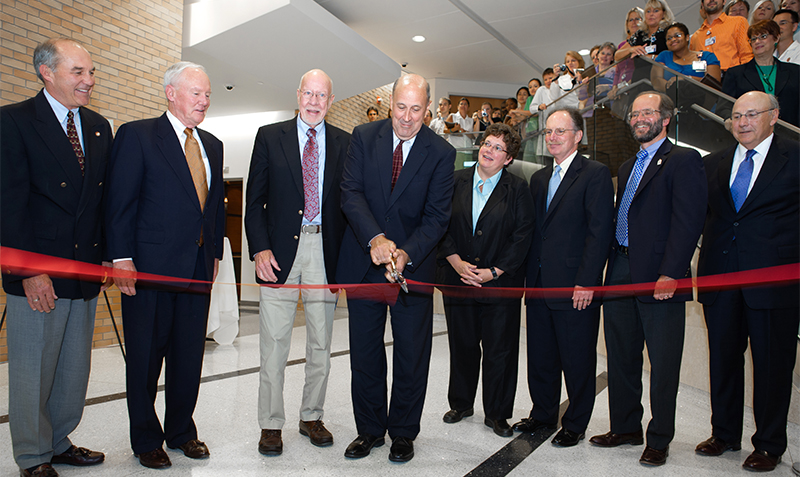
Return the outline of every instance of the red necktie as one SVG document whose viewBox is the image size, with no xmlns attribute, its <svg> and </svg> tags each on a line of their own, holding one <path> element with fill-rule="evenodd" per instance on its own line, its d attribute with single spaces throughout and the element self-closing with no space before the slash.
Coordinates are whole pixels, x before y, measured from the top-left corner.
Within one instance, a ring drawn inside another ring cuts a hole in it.
<svg viewBox="0 0 800 477">
<path fill-rule="evenodd" d="M 307 132 L 308 139 L 304 147 L 302 161 L 305 206 L 304 213 L 305 218 L 310 221 L 316 217 L 319 213 L 319 186 L 318 181 L 319 159 L 318 145 L 316 139 L 316 129 L 310 128 Z"/>
<path fill-rule="evenodd" d="M 393 154 L 392 173 L 391 189 L 393 190 L 398 179 L 403 165 L 403 160 L 402 145 L 404 141 L 401 139 Z"/>
<path fill-rule="evenodd" d="M 67 130 L 67 136 L 78 159 L 78 160 L 82 175 L 85 173 L 85 157 L 81 147 L 74 121 L 74 114 L 72 111 L 68 111 Z"/>
</svg>

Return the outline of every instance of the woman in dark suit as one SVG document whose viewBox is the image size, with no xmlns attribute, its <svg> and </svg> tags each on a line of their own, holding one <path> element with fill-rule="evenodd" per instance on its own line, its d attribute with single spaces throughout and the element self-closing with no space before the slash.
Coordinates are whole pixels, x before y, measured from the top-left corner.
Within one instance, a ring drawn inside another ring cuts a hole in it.
<svg viewBox="0 0 800 477">
<path fill-rule="evenodd" d="M 782 62 L 775 58 L 773 53 L 780 34 L 780 27 L 772 20 L 764 20 L 751 25 L 747 32 L 753 50 L 754 58 L 749 62 L 729 69 L 723 77 L 723 92 L 735 98 L 749 91 L 761 91 L 773 95 L 778 99 L 780 106 L 780 119 L 800 127 L 800 67 L 795 64 Z"/>
<path fill-rule="evenodd" d="M 448 230 L 439 246 L 438 256 L 437 283 L 475 287 L 523 287 L 525 275 L 525 262 L 530 244 L 534 218 L 533 203 L 526 181 L 508 172 L 505 168 L 519 151 L 521 141 L 518 133 L 505 124 L 495 122 L 485 131 L 475 166 L 456 172 L 452 213 Z M 521 303 L 522 292 L 505 293 L 501 296 L 496 293 L 482 293 L 478 290 L 447 287 L 443 289 L 450 352 L 450 376 L 448 398 L 451 409 L 442 417 L 445 423 L 454 423 L 472 414 L 481 365 L 481 354 L 483 348 L 483 401 L 485 416 L 484 423 L 502 437 L 509 437 L 514 434 L 506 420 L 512 416 L 517 377 Z"/>
</svg>

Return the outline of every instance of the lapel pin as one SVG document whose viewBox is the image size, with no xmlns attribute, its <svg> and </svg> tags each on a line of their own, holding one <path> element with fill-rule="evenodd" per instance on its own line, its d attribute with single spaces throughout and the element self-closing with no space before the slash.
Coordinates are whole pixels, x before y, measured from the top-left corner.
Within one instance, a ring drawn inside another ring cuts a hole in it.
<svg viewBox="0 0 800 477">
<path fill-rule="evenodd" d="M 657 166 L 663 165 L 662 164 L 662 159 L 659 159 L 657 162 Z"/>
<path fill-rule="evenodd" d="M 100 132 L 98 130 L 97 132 L 96 130 L 95 134 L 98 138 L 100 136 Z"/>
</svg>

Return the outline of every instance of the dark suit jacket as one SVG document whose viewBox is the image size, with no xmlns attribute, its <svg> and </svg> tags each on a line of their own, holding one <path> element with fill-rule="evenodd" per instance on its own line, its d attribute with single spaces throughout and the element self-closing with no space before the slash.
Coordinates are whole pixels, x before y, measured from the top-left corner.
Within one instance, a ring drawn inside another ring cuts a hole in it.
<svg viewBox="0 0 800 477">
<path fill-rule="evenodd" d="M 780 105 L 780 118 L 800 128 L 800 66 L 792 63 L 782 62 L 775 58 L 776 69 L 775 95 Z M 723 78 L 723 92 L 735 98 L 749 91 L 765 91 L 754 59 L 747 63 L 728 69 Z"/>
<path fill-rule="evenodd" d="M 610 171 L 605 165 L 578 154 L 573 160 L 553 198 L 550 207 L 546 210 L 546 201 L 550 179 L 553 173 L 553 164 L 538 171 L 531 177 L 530 188 L 535 205 L 536 221 L 527 268 L 527 287 L 534 287 L 541 275 L 542 286 L 546 288 L 583 286 L 588 287 L 601 285 L 603 272 L 613 237 L 614 194 Z M 550 309 L 573 310 L 571 296 L 562 298 L 549 296 L 545 300 Z M 601 300 L 593 299 L 589 308 L 600 307 Z"/>
<path fill-rule="evenodd" d="M 448 255 L 457 254 L 465 261 L 482 268 L 497 267 L 505 272 L 497 279 L 483 285 L 487 287 L 522 287 L 524 283 L 524 266 L 528 253 L 534 221 L 534 209 L 526 181 L 504 170 L 480 214 L 474 234 L 472 224 L 473 178 L 476 166 L 456 172 L 451 217 L 449 227 L 438 248 L 438 264 L 436 278 L 437 283 L 466 286 L 446 259 Z M 476 295 L 476 299 L 481 302 L 494 302 L 493 298 Z"/>
<path fill-rule="evenodd" d="M 214 259 L 222 258 L 225 217 L 224 207 L 223 158 L 223 145 L 217 138 L 205 131 L 197 129 L 210 164 L 211 183 L 204 210 L 202 211 L 182 147 L 165 113 L 160 117 L 126 123 L 119 128 L 114 143 L 109 167 L 106 215 L 107 258 L 112 259 L 132 257 L 137 271 L 183 278 L 192 278 L 197 260 L 197 244 L 202 228 L 207 279 L 211 280 L 214 268 Z"/>
<path fill-rule="evenodd" d="M 100 265 L 103 254 L 102 223 L 102 202 L 107 164 L 113 136 L 108 121 L 100 115 L 84 107 L 80 107 L 80 114 L 85 160 L 85 174 L 82 178 L 78 159 L 42 90 L 35 97 L 0 109 L 0 187 L 2 191 L 0 215 L 0 242 L 7 247 Z M 89 282 L 54 278 L 53 283 L 56 295 L 62 298 L 77 299 L 91 299 L 99 294 L 100 280 Z M 7 274 L 3 271 L 3 286 L 7 294 L 25 296 L 21 280 L 26 277 Z"/>
<path fill-rule="evenodd" d="M 268 249 L 272 251 L 281 269 L 275 271 L 279 284 L 284 283 L 295 259 L 303 216 L 301 212 L 304 208 L 304 196 L 302 160 L 297 131 L 297 117 L 290 120 L 261 127 L 257 134 L 251 160 L 247 186 L 245 224 L 251 260 L 256 253 Z M 341 179 L 350 135 L 338 128 L 325 123 L 326 148 L 321 209 L 322 221 L 323 250 L 328 283 L 335 283 L 337 260 L 345 225 L 344 217 L 341 211 Z M 257 277 L 258 283 L 264 283 Z"/>
<path fill-rule="evenodd" d="M 725 272 L 731 246 L 735 235 L 738 264 L 740 271 L 796 263 L 800 260 L 800 156 L 798 143 L 773 136 L 773 141 L 759 174 L 739 212 L 735 211 L 730 191 L 730 177 L 735 147 L 711 154 L 704 159 L 708 177 L 709 203 L 698 267 L 698 276 L 713 275 Z M 743 288 L 742 293 L 748 306 L 754 309 L 764 309 L 797 307 L 800 290 L 795 284 L 787 287 L 757 287 Z M 713 305 L 717 296 L 717 291 L 700 291 L 699 301 L 705 305 Z"/>
<path fill-rule="evenodd" d="M 690 262 L 703 227 L 707 203 L 707 183 L 702 159 L 696 150 L 673 145 L 668 139 L 663 142 L 645 171 L 634 196 L 628 213 L 630 271 L 632 283 L 642 283 L 655 282 L 661 274 L 676 279 L 690 277 Z M 615 228 L 618 209 L 635 161 L 635 157 L 625 162 L 618 170 L 618 183 L 615 213 Z M 605 276 L 611 276 L 616 252 L 616 240 L 614 240 Z M 674 294 L 673 301 L 691 301 L 692 293 Z M 642 302 L 656 302 L 651 292 L 637 297 Z"/>
<path fill-rule="evenodd" d="M 342 244 L 337 275 L 337 283 L 360 283 L 365 277 L 372 263 L 369 252 L 369 240 L 382 233 L 408 254 L 412 263 L 403 271 L 406 278 L 430 283 L 434 280 L 435 258 L 434 249 L 445 232 L 450 219 L 453 185 L 455 149 L 424 125 L 418 133 L 393 191 L 391 187 L 393 141 L 391 119 L 359 125 L 353 132 L 342 180 L 342 209 L 348 222 Z"/>
</svg>

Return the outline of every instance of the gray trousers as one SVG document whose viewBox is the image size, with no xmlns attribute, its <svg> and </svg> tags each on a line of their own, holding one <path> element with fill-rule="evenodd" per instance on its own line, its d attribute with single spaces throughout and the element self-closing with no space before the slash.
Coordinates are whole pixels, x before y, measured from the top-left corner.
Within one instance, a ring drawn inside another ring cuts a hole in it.
<svg viewBox="0 0 800 477">
<path fill-rule="evenodd" d="M 9 421 L 14 457 L 19 467 L 24 469 L 50 462 L 52 456 L 65 452 L 72 444 L 68 436 L 78 425 L 82 416 L 90 372 L 92 340 L 97 299 L 85 300 L 57 299 L 54 311 L 43 313 L 30 309 L 26 297 L 7 295 L 7 337 L 9 362 Z"/>
</svg>

